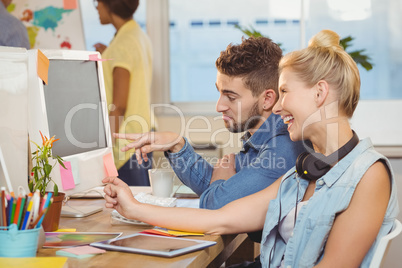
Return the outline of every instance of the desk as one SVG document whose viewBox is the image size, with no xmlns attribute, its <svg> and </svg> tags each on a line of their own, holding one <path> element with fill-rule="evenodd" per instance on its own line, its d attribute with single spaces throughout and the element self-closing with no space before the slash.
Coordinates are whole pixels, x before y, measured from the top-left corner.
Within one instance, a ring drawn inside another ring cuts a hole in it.
<svg viewBox="0 0 402 268">
<path fill-rule="evenodd" d="M 167 258 L 128 253 L 113 251 L 107 251 L 106 253 L 89 258 L 80 259 L 68 258 L 67 264 L 69 268 L 82 267 L 156 267 L 175 267 L 179 268 L 186 267 L 192 267 L 196 268 L 205 267 L 218 267 L 232 255 L 232 254 L 247 237 L 246 233 L 238 235 L 230 235 L 218 236 L 206 235 L 203 237 L 190 237 L 195 239 L 199 239 L 218 242 L 216 245 L 202 250 L 171 258 Z M 152 228 L 151 226 L 129 225 L 111 225 L 110 218 L 111 209 L 104 208 L 103 211 L 84 218 L 61 218 L 59 228 L 76 228 L 78 232 L 123 232 L 123 236 L 131 234 L 147 229 Z M 71 200 L 67 201 L 73 206 L 86 205 L 95 205 L 104 206 L 105 201 L 102 199 L 87 200 Z M 41 248 L 36 256 L 43 257 L 56 256 L 55 252 L 60 249 L 52 248 Z"/>
</svg>

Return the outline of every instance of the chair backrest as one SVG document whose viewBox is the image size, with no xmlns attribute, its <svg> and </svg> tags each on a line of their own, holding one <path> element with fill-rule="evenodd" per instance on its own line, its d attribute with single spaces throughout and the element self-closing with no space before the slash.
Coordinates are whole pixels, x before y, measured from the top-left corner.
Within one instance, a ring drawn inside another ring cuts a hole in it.
<svg viewBox="0 0 402 268">
<path fill-rule="evenodd" d="M 371 262 L 369 268 L 377 268 L 381 267 L 381 265 L 387 253 L 388 249 L 390 245 L 390 241 L 396 237 L 401 233 L 402 229 L 402 224 L 396 218 L 393 225 L 393 230 L 388 234 L 386 236 L 382 237 L 378 245 Z"/>
</svg>

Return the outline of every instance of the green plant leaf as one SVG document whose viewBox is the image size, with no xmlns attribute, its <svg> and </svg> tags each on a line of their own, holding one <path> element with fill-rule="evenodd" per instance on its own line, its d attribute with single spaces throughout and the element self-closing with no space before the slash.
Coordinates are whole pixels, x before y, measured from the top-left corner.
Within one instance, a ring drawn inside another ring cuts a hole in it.
<svg viewBox="0 0 402 268">
<path fill-rule="evenodd" d="M 57 184 L 54 184 L 53 190 L 54 194 L 54 196 L 58 196 L 58 188 Z"/>
<path fill-rule="evenodd" d="M 49 177 L 50 174 L 52 170 L 52 165 L 51 165 L 47 163 L 45 163 L 44 167 L 45 177 Z"/>
<path fill-rule="evenodd" d="M 33 193 L 34 191 L 34 187 L 33 180 L 31 179 L 28 184 L 30 192 Z"/>
</svg>

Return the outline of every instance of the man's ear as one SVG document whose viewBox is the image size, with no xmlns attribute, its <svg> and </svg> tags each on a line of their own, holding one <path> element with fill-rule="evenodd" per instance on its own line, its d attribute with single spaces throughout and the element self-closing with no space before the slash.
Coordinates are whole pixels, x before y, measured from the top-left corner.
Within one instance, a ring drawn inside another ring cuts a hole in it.
<svg viewBox="0 0 402 268">
<path fill-rule="evenodd" d="M 263 110 L 267 111 L 272 109 L 277 100 L 277 96 L 276 92 L 272 89 L 266 89 L 262 94 L 263 104 L 262 106 Z"/>
<path fill-rule="evenodd" d="M 323 105 L 329 93 L 329 87 L 328 83 L 324 80 L 321 80 L 316 84 L 315 89 L 315 101 L 317 105 L 317 107 L 319 107 Z"/>
</svg>

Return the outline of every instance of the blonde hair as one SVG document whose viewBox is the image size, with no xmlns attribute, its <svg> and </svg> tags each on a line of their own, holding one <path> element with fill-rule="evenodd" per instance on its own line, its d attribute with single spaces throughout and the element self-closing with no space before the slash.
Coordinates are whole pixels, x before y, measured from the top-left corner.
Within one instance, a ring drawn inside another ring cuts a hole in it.
<svg viewBox="0 0 402 268">
<path fill-rule="evenodd" d="M 349 54 L 345 52 L 343 48 L 339 45 L 340 38 L 338 34 L 330 30 L 322 30 L 311 39 L 307 48 L 292 52 L 283 57 L 279 64 L 279 72 L 288 67 L 297 74 L 299 78 L 309 86 L 313 86 L 321 80 L 325 80 L 328 84 L 333 86 L 338 91 L 339 103 L 339 108 L 350 118 L 353 114 L 359 100 L 360 92 L 360 78 L 358 69 L 356 64 Z"/>
</svg>

